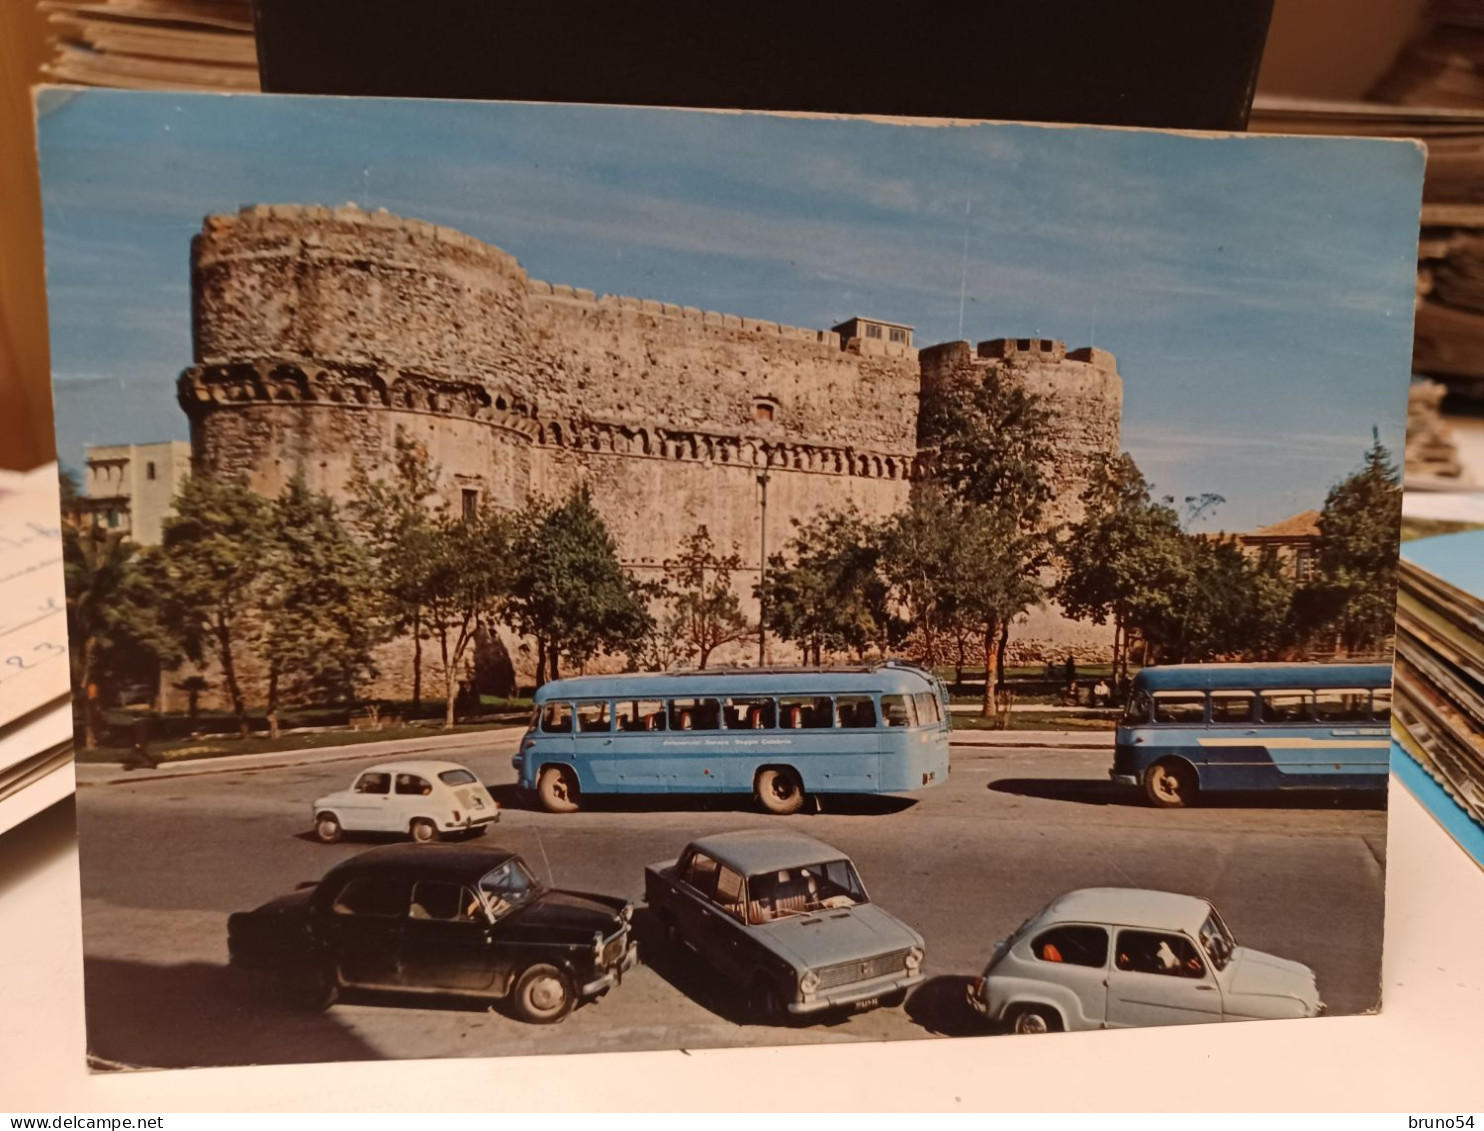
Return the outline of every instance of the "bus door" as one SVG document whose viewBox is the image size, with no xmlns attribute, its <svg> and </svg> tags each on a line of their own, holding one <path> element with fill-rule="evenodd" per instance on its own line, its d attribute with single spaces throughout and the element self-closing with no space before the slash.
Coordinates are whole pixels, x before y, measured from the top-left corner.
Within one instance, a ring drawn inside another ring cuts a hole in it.
<svg viewBox="0 0 1484 1131">
<path fill-rule="evenodd" d="M 606 700 L 577 700 L 574 704 L 574 722 L 573 741 L 574 759 L 581 781 L 606 789 L 611 788 L 615 762 L 611 704 Z"/>
<path fill-rule="evenodd" d="M 667 711 L 664 699 L 623 699 L 614 701 L 614 730 L 611 736 L 610 757 L 605 766 L 605 777 L 600 779 L 607 787 L 617 791 L 662 792 L 668 787 L 661 773 L 661 764 L 668 755 L 663 744 L 667 734 Z"/>
</svg>

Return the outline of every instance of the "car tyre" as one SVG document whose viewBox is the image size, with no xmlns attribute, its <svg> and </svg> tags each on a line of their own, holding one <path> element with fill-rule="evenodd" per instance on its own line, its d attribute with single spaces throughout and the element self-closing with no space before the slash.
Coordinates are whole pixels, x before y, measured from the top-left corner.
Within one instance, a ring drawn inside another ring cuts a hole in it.
<svg viewBox="0 0 1484 1131">
<path fill-rule="evenodd" d="M 546 811 L 554 813 L 568 813 L 577 811 L 579 807 L 577 781 L 571 770 L 563 766 L 546 766 L 541 770 L 537 780 L 537 794 L 542 806 Z"/>
<path fill-rule="evenodd" d="M 749 988 L 746 1004 L 746 1011 L 749 1019 L 755 1023 L 775 1025 L 786 1023 L 790 1017 L 783 999 L 775 981 L 763 975 L 757 975 Z"/>
<path fill-rule="evenodd" d="M 420 844 L 430 844 L 438 841 L 441 835 L 435 823 L 427 819 L 420 818 L 412 821 L 409 827 L 409 833 L 413 841 Z"/>
<path fill-rule="evenodd" d="M 340 995 L 340 984 L 337 971 L 331 962 L 312 962 L 290 976 L 288 984 L 288 995 L 292 1003 L 306 1009 L 318 1011 L 326 1010 L 336 1002 Z"/>
<path fill-rule="evenodd" d="M 528 967 L 517 980 L 513 993 L 513 1008 L 521 1020 L 537 1024 L 552 1024 L 562 1020 L 576 1004 L 576 996 L 570 977 L 559 968 L 545 963 Z"/>
<path fill-rule="evenodd" d="M 805 792 L 796 772 L 788 767 L 759 770 L 755 782 L 755 794 L 760 805 L 766 812 L 776 815 L 790 815 L 801 811 L 805 800 Z"/>
<path fill-rule="evenodd" d="M 883 995 L 879 999 L 879 1006 L 886 1009 L 899 1008 L 905 1004 L 908 996 L 908 989 L 902 988 Z"/>
<path fill-rule="evenodd" d="M 1180 808 L 1193 804 L 1197 791 L 1197 781 L 1193 770 L 1188 764 L 1174 759 L 1164 759 L 1148 767 L 1143 776 L 1143 785 L 1146 797 L 1152 806 L 1160 808 Z"/>
<path fill-rule="evenodd" d="M 1064 1027 L 1060 1015 L 1052 1008 L 1041 1006 L 1022 1006 L 1015 1009 L 1010 1018 L 1011 1032 L 1023 1034 L 1039 1034 L 1062 1031 Z"/>
<path fill-rule="evenodd" d="M 343 828 L 335 815 L 330 813 L 322 813 L 316 818 L 315 835 L 320 842 L 328 845 L 338 843 L 343 837 Z"/>
</svg>

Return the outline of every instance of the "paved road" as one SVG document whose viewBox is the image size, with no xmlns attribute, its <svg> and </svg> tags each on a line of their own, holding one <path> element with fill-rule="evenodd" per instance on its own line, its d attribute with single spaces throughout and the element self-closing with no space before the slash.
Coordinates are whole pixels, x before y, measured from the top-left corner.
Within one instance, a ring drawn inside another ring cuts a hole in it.
<svg viewBox="0 0 1484 1131">
<path fill-rule="evenodd" d="M 225 916 L 275 896 L 373 843 L 318 844 L 308 834 L 310 800 L 348 783 L 360 759 L 88 786 L 79 791 L 90 1052 L 102 1063 L 167 1066 L 641 1049 L 901 1038 L 984 1032 L 961 1005 L 964 982 L 981 969 L 994 941 L 1065 889 L 1104 884 L 1184 890 L 1214 899 L 1240 942 L 1312 965 L 1332 1013 L 1357 1013 L 1375 1005 L 1380 971 L 1385 813 L 1362 802 L 1247 803 L 1172 812 L 1148 810 L 1106 782 L 1106 751 L 955 747 L 951 780 L 913 797 L 834 802 L 818 815 L 769 819 L 742 800 L 626 802 L 562 817 L 521 808 L 508 760 L 519 735 L 513 731 L 461 737 L 459 759 L 481 773 L 507 809 L 485 842 L 519 850 L 540 874 L 568 887 L 641 897 L 643 864 L 672 858 L 693 835 L 786 822 L 839 847 L 853 857 L 875 901 L 915 925 L 927 939 L 926 981 L 903 1009 L 875 1011 L 801 1028 L 744 1025 L 733 1001 L 702 967 L 666 956 L 642 910 L 635 922 L 647 960 L 617 990 L 552 1027 L 528 1026 L 493 1011 L 436 1002 L 351 1001 L 314 1015 L 278 1003 L 269 979 L 226 967 Z"/>
</svg>

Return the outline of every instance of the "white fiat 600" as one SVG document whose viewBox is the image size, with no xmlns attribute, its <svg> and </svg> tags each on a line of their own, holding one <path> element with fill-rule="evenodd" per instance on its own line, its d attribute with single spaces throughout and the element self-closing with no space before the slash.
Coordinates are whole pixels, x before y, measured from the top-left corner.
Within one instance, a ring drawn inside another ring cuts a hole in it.
<svg viewBox="0 0 1484 1131">
<path fill-rule="evenodd" d="M 337 843 L 345 832 L 403 833 L 418 842 L 434 842 L 445 834 L 459 832 L 482 832 L 484 827 L 499 820 L 500 807 L 473 772 L 459 764 L 435 761 L 409 761 L 375 765 L 360 772 L 348 789 L 317 799 L 313 805 L 314 830 L 320 842 Z"/>
<path fill-rule="evenodd" d="M 968 1003 L 983 1015 L 1023 1033 L 1242 1020 L 1311 1017 L 1324 1012 L 1313 970 L 1298 963 L 1238 945 L 1212 904 L 1192 896 L 1140 889 L 1096 888 L 1063 894 L 998 946 L 982 977 L 969 984 Z"/>
</svg>

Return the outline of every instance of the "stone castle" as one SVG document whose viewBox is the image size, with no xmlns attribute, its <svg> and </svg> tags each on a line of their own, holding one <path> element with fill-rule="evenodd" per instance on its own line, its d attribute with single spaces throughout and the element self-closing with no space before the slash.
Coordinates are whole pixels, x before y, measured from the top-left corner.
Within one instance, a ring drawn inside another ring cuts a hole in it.
<svg viewBox="0 0 1484 1131">
<path fill-rule="evenodd" d="M 1118 451 L 1122 387 L 1112 355 L 1037 337 L 914 348 L 911 327 L 861 316 L 830 330 L 804 329 L 655 300 L 607 295 L 532 279 L 509 253 L 447 228 L 353 207 L 258 206 L 207 218 L 192 247 L 194 364 L 179 377 L 179 401 L 189 417 L 196 474 L 243 477 L 261 493 L 274 494 L 301 468 L 311 486 L 343 501 L 353 460 L 386 467 L 399 428 L 424 443 L 443 473 L 444 502 L 457 513 L 486 503 L 515 509 L 536 493 L 553 499 L 586 482 L 630 569 L 656 575 L 683 539 L 704 525 L 723 552 L 735 545 L 747 566 L 735 580 L 751 616 L 762 536 L 758 476 L 767 470 L 767 546 L 779 550 L 792 534 L 791 521 L 852 503 L 865 515 L 878 519 L 901 509 L 924 467 L 917 427 L 922 400 L 991 366 L 1014 367 L 1054 413 L 1056 519 L 1074 518 L 1090 460 Z M 1017 633 L 1062 648 L 1100 646 L 1104 630 L 1063 620 L 1052 608 Z M 778 659 L 794 659 L 794 649 L 774 643 Z"/>
</svg>

